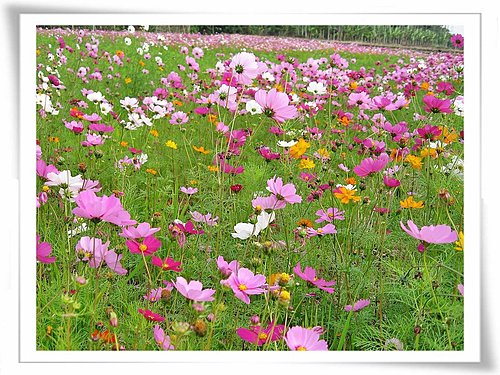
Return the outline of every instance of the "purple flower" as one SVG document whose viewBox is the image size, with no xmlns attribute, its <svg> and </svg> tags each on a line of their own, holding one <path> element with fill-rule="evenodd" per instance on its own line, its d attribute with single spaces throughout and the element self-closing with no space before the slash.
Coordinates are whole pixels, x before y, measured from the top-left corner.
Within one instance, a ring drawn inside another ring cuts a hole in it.
<svg viewBox="0 0 500 375">
<path fill-rule="evenodd" d="M 345 211 L 341 211 L 336 208 L 331 208 L 331 207 L 326 210 L 327 211 L 321 210 L 316 211 L 316 214 L 319 218 L 314 222 L 319 223 L 326 221 L 330 223 L 334 221 L 335 220 L 345 220 L 345 219 L 344 215 Z"/>
<path fill-rule="evenodd" d="M 192 195 L 198 192 L 198 190 L 197 188 L 189 187 L 187 188 L 183 186 L 181 188 L 180 186 L 180 191 L 188 195 Z"/>
<path fill-rule="evenodd" d="M 366 307 L 370 304 L 370 300 L 368 299 L 361 299 L 354 303 L 354 306 L 350 305 L 346 305 L 345 307 L 345 311 L 349 312 L 350 311 L 356 312 Z"/>
</svg>

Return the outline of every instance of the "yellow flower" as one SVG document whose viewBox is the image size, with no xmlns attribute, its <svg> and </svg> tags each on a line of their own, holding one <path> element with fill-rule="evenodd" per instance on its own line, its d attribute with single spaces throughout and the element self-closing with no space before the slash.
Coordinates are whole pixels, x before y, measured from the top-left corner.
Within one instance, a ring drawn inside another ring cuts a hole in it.
<svg viewBox="0 0 500 375">
<path fill-rule="evenodd" d="M 129 146 L 128 145 L 128 142 L 124 141 L 121 141 L 120 144 L 120 146 L 125 147 Z"/>
<path fill-rule="evenodd" d="M 308 158 L 304 158 L 306 159 L 301 159 L 300 163 L 299 164 L 299 168 L 302 169 L 311 169 L 315 167 L 315 165 L 314 161 Z"/>
<path fill-rule="evenodd" d="M 428 156 L 429 156 L 432 158 L 437 158 L 438 156 L 437 150 L 433 148 L 424 148 L 421 152 L 421 157 L 424 158 Z"/>
<path fill-rule="evenodd" d="M 36 49 L 36 55 L 39 56 L 40 54 L 40 50 L 38 49 Z"/>
<path fill-rule="evenodd" d="M 347 204 L 351 201 L 356 202 L 360 201 L 361 197 L 354 194 L 356 194 L 356 190 L 352 190 L 348 189 L 347 188 L 342 186 L 334 192 L 335 197 L 340 200 L 342 204 Z"/>
<path fill-rule="evenodd" d="M 132 82 L 132 79 L 128 77 L 126 77 L 124 82 L 126 83 L 124 84 L 128 84 Z"/>
<path fill-rule="evenodd" d="M 290 156 L 297 159 L 301 157 L 307 150 L 310 147 L 310 143 L 306 142 L 303 138 L 300 138 L 299 140 L 294 146 L 290 147 L 290 153 L 289 151 Z"/>
<path fill-rule="evenodd" d="M 439 128 L 442 132 L 439 138 L 442 139 L 445 144 L 450 144 L 456 142 L 458 138 L 458 135 L 453 128 L 451 131 L 446 127 L 440 126 Z"/>
<path fill-rule="evenodd" d="M 409 196 L 408 198 L 402 201 L 400 201 L 400 207 L 403 208 L 424 208 L 423 201 L 419 201 L 419 202 L 414 201 L 413 196 Z"/>
<path fill-rule="evenodd" d="M 420 87 L 421 87 L 422 90 L 428 90 L 430 86 L 431 85 L 427 82 L 423 82 Z"/>
<path fill-rule="evenodd" d="M 154 136 L 154 137 L 158 137 L 159 136 L 159 132 L 157 130 L 153 129 L 151 131 L 150 129 L 150 134 Z"/>
<path fill-rule="evenodd" d="M 145 64 L 142 60 L 138 62 L 140 66 L 141 65 L 143 68 L 145 65 Z"/>
<path fill-rule="evenodd" d="M 456 248 L 455 246 L 455 250 L 459 251 L 463 251 L 464 249 L 464 234 L 461 230 L 458 235 L 458 237 L 459 237 L 457 242 L 455 242 Z"/>
<path fill-rule="evenodd" d="M 405 160 L 411 164 L 412 168 L 417 169 L 422 169 L 422 160 L 420 157 L 412 155 L 408 155 Z"/>
<path fill-rule="evenodd" d="M 218 172 L 218 168 L 219 167 L 210 165 L 207 167 L 209 171 L 216 172 Z"/>
<path fill-rule="evenodd" d="M 330 159 L 330 153 L 326 150 L 328 149 L 322 148 L 318 149 L 318 153 L 321 157 L 326 159 Z"/>
<path fill-rule="evenodd" d="M 156 175 L 157 173 L 157 171 L 151 168 L 149 168 L 145 170 L 147 171 L 145 172 L 152 174 L 152 175 Z"/>
<path fill-rule="evenodd" d="M 59 143 L 59 138 L 57 137 L 50 136 L 49 139 L 49 141 L 55 143 Z"/>
<path fill-rule="evenodd" d="M 196 180 L 191 180 L 190 183 L 190 185 L 195 185 L 199 182 Z"/>
<path fill-rule="evenodd" d="M 357 89 L 358 85 L 357 82 L 353 82 L 355 81 L 349 83 L 349 89 L 352 90 L 353 90 Z"/>
<path fill-rule="evenodd" d="M 351 120 L 346 116 L 342 116 L 338 121 L 344 126 L 348 126 Z"/>
<path fill-rule="evenodd" d="M 194 146 L 192 146 L 194 150 L 203 154 L 209 154 L 210 152 L 210 151 L 205 149 L 203 146 L 197 147 L 193 145 Z"/>
<path fill-rule="evenodd" d="M 173 149 L 177 149 L 177 144 L 171 140 L 169 140 L 164 144 L 168 147 Z"/>
<path fill-rule="evenodd" d="M 275 84 L 274 87 L 278 92 L 283 92 L 284 90 L 283 86 L 282 86 L 279 84 Z"/>
</svg>

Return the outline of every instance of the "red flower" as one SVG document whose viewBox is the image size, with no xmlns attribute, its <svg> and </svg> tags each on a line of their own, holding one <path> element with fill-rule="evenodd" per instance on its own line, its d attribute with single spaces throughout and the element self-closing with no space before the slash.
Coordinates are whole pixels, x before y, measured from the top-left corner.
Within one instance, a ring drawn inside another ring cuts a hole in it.
<svg viewBox="0 0 500 375">
<path fill-rule="evenodd" d="M 237 193 L 241 191 L 243 187 L 241 184 L 234 184 L 236 185 L 232 185 L 230 188 L 232 192 Z"/>
<path fill-rule="evenodd" d="M 149 309 L 145 310 L 142 309 L 138 309 L 138 312 L 143 315 L 146 319 L 150 321 L 162 322 L 166 319 L 160 315 L 156 313 L 154 313 L 150 310 Z"/>
</svg>

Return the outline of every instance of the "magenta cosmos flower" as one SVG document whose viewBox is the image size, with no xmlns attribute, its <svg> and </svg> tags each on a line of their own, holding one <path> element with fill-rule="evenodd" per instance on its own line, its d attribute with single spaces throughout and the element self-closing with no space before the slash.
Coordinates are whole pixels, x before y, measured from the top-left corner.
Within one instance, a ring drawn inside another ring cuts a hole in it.
<svg viewBox="0 0 500 375">
<path fill-rule="evenodd" d="M 288 330 L 284 338 L 287 345 L 292 351 L 324 351 L 328 350 L 328 346 L 326 340 L 320 340 L 320 335 L 317 331 L 313 329 L 309 329 L 298 326 L 294 326 Z"/>
<path fill-rule="evenodd" d="M 453 112 L 450 106 L 451 106 L 451 100 L 448 99 L 444 100 L 439 99 L 432 95 L 426 95 L 423 97 L 423 101 L 425 105 L 424 109 L 426 112 L 433 113 L 451 113 Z"/>
<path fill-rule="evenodd" d="M 152 264 L 160 268 L 165 271 L 169 271 L 170 270 L 176 272 L 181 272 L 182 269 L 180 268 L 181 262 L 176 262 L 173 258 L 169 257 L 168 257 L 163 260 L 159 257 L 153 256 L 152 259 Z"/>
<path fill-rule="evenodd" d="M 155 313 L 148 309 L 144 310 L 139 308 L 138 311 L 141 314 L 148 320 L 151 321 L 161 322 L 165 320 L 165 318 L 159 314 Z"/>
<path fill-rule="evenodd" d="M 173 282 L 173 284 L 178 291 L 186 298 L 197 302 L 208 301 L 206 302 L 213 301 L 214 299 L 213 294 L 217 291 L 213 289 L 208 289 L 202 290 L 203 286 L 201 282 L 195 280 L 188 282 L 182 277 L 177 277 L 176 282 Z"/>
<path fill-rule="evenodd" d="M 364 177 L 377 172 L 381 170 L 386 166 L 390 159 L 390 158 L 386 153 L 382 153 L 381 155 L 376 158 L 367 158 L 362 160 L 360 164 L 354 167 L 353 171 L 360 177 Z"/>
<path fill-rule="evenodd" d="M 251 53 L 245 52 L 241 52 L 235 55 L 234 55 L 229 65 L 233 72 L 234 77 L 236 77 L 238 83 L 245 85 L 249 85 L 256 78 L 259 73 L 259 68 L 257 63 L 255 59 L 255 55 Z"/>
<path fill-rule="evenodd" d="M 254 275 L 254 273 L 248 269 L 244 268 L 241 268 L 231 274 L 227 281 L 227 285 L 231 287 L 236 297 L 245 303 L 250 305 L 250 300 L 249 295 L 255 295 L 260 294 L 265 292 L 267 290 L 264 289 L 266 281 L 266 277 L 263 275 Z"/>
<path fill-rule="evenodd" d="M 450 39 L 454 47 L 459 48 L 463 48 L 464 46 L 464 37 L 460 34 L 454 34 Z"/>
<path fill-rule="evenodd" d="M 72 210 L 72 213 L 77 216 L 89 219 L 96 222 L 103 221 L 109 222 L 119 226 L 131 225 L 135 225 L 136 221 L 130 219 L 130 215 L 122 206 L 119 199 L 112 195 L 109 197 L 105 195 L 99 198 L 92 190 L 86 190 L 79 193 L 75 200 L 78 207 Z"/>
<path fill-rule="evenodd" d="M 425 249 L 426 244 L 438 244 L 449 243 L 457 241 L 458 237 L 456 232 L 452 230 L 449 226 L 445 225 L 438 225 L 424 226 L 420 229 L 415 225 L 413 221 L 409 220 L 407 222 L 409 229 L 405 227 L 402 221 L 400 223 L 402 229 L 411 236 L 423 242 L 419 245 L 418 250 L 422 253 Z"/>
<path fill-rule="evenodd" d="M 52 246 L 47 242 L 40 242 L 40 236 L 36 234 L 36 258 L 39 262 L 48 264 L 56 261 L 56 257 L 51 257 L 49 256 L 52 250 Z"/>
<path fill-rule="evenodd" d="M 145 237 L 142 241 L 130 240 L 126 240 L 126 244 L 132 254 L 142 254 L 145 256 L 151 255 L 157 251 L 161 246 L 161 241 L 152 235 Z"/>
<path fill-rule="evenodd" d="M 284 329 L 284 325 L 276 325 L 275 322 L 270 322 L 265 328 L 259 325 L 251 326 L 249 329 L 241 327 L 236 330 L 236 332 L 241 339 L 248 342 L 256 345 L 261 346 L 266 343 L 277 341 L 281 339 Z"/>
<path fill-rule="evenodd" d="M 319 236 L 323 236 L 329 234 L 333 234 L 337 233 L 335 225 L 329 223 L 324 226 L 320 228 L 316 229 L 309 227 L 307 229 L 307 234 L 310 239 L 310 237 Z"/>
<path fill-rule="evenodd" d="M 294 273 L 302 279 L 317 287 L 322 290 L 323 290 L 331 294 L 334 292 L 334 288 L 331 287 L 337 283 L 333 280 L 328 282 L 323 279 L 318 279 L 316 275 L 316 270 L 310 267 L 306 266 L 303 273 L 301 269 L 300 261 L 294 268 Z"/>
<path fill-rule="evenodd" d="M 236 259 L 228 263 L 223 257 L 224 256 L 218 256 L 217 261 L 216 259 L 217 266 L 222 275 L 226 277 L 230 276 L 233 272 L 237 272 L 237 271 L 240 267 L 239 263 Z"/>
<path fill-rule="evenodd" d="M 128 228 L 123 227 L 121 233 L 119 233 L 119 236 L 124 237 L 130 239 L 141 239 L 149 236 L 159 231 L 161 228 L 152 228 L 150 224 L 146 222 L 144 222 L 137 225 L 137 227 L 132 226 L 126 227 Z"/>
<path fill-rule="evenodd" d="M 386 175 L 384 175 L 383 180 L 384 184 L 388 187 L 391 188 L 395 188 L 399 186 L 400 186 L 400 182 L 398 179 L 392 178 Z"/>
<path fill-rule="evenodd" d="M 292 105 L 289 105 L 290 100 L 286 93 L 279 92 L 274 88 L 267 92 L 264 90 L 260 90 L 255 93 L 255 101 L 262 107 L 263 113 L 267 116 L 272 118 L 278 122 L 282 123 L 286 120 L 295 118 L 298 114 L 296 107 Z"/>
<path fill-rule="evenodd" d="M 294 185 L 290 183 L 290 184 L 283 185 L 283 181 L 281 177 L 276 178 L 276 176 L 271 179 L 267 181 L 267 190 L 271 192 L 276 198 L 279 201 L 275 208 L 276 209 L 284 208 L 287 203 L 293 204 L 302 202 L 302 198 L 296 194 L 296 189 Z"/>
</svg>

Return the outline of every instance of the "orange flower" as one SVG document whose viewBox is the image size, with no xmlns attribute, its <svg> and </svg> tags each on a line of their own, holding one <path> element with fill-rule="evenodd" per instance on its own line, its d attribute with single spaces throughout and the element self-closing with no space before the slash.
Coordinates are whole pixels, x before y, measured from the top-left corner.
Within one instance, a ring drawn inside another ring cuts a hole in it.
<svg viewBox="0 0 500 375">
<path fill-rule="evenodd" d="M 177 106 L 182 106 L 183 104 L 181 101 L 177 100 L 173 100 L 172 103 Z"/>
<path fill-rule="evenodd" d="M 411 164 L 412 168 L 417 169 L 422 169 L 422 160 L 420 157 L 412 155 L 408 155 L 405 160 Z"/>
<path fill-rule="evenodd" d="M 122 59 L 124 56 L 124 52 L 120 50 L 118 50 L 117 52 L 116 50 L 116 55 Z"/>
<path fill-rule="evenodd" d="M 427 82 L 423 82 L 420 87 L 421 87 L 422 90 L 428 90 L 430 86 L 431 85 Z"/>
<path fill-rule="evenodd" d="M 350 122 L 350 119 L 346 116 L 342 116 L 338 121 L 344 126 L 348 126 Z"/>
<path fill-rule="evenodd" d="M 400 201 L 400 207 L 403 208 L 415 208 L 419 209 L 424 207 L 423 201 L 417 201 L 419 202 L 414 201 L 413 196 L 409 196 L 408 198 L 402 201 Z"/>
<path fill-rule="evenodd" d="M 192 146 L 194 150 L 203 154 L 209 154 L 210 152 L 210 151 L 205 149 L 203 146 L 197 147 L 193 145 L 194 146 Z"/>
<path fill-rule="evenodd" d="M 210 123 L 215 123 L 217 119 L 217 116 L 214 114 L 208 114 L 207 118 Z"/>
<path fill-rule="evenodd" d="M 124 141 L 121 141 L 120 144 L 120 146 L 125 147 L 129 146 L 128 145 L 128 142 Z"/>
<path fill-rule="evenodd" d="M 297 223 L 297 226 L 302 227 L 307 227 L 312 228 L 313 226 L 312 222 L 309 220 L 305 218 L 301 218 Z"/>
<path fill-rule="evenodd" d="M 216 172 L 218 172 L 218 168 L 219 167 L 210 165 L 207 167 L 209 171 Z"/>
<path fill-rule="evenodd" d="M 342 204 L 348 204 L 351 200 L 354 202 L 359 202 L 361 198 L 360 196 L 356 196 L 356 190 L 352 190 L 348 189 L 347 188 L 342 186 L 334 191 L 334 194 L 336 198 L 340 200 Z"/>
<path fill-rule="evenodd" d="M 155 170 L 151 168 L 148 168 L 147 170 L 146 168 L 146 172 L 152 174 L 152 175 L 156 175 L 158 172 Z"/>
<path fill-rule="evenodd" d="M 354 90 L 357 89 L 358 85 L 357 82 L 352 81 L 352 82 L 349 83 L 349 88 L 350 90 Z"/>
<path fill-rule="evenodd" d="M 151 131 L 150 129 L 150 134 L 154 136 L 154 137 L 158 137 L 159 135 L 158 131 L 154 129 L 152 129 Z"/>
<path fill-rule="evenodd" d="M 421 157 L 424 158 L 428 156 L 429 156 L 432 158 L 436 158 L 438 157 L 438 153 L 437 153 L 436 149 L 432 148 L 424 148 L 421 152 Z"/>
<path fill-rule="evenodd" d="M 145 65 L 145 64 L 142 60 L 138 62 L 140 66 L 141 65 L 143 68 Z"/>
<path fill-rule="evenodd" d="M 352 185 L 356 185 L 357 182 L 355 178 L 353 177 L 349 177 L 345 179 L 345 183 L 348 184 Z"/>
</svg>

